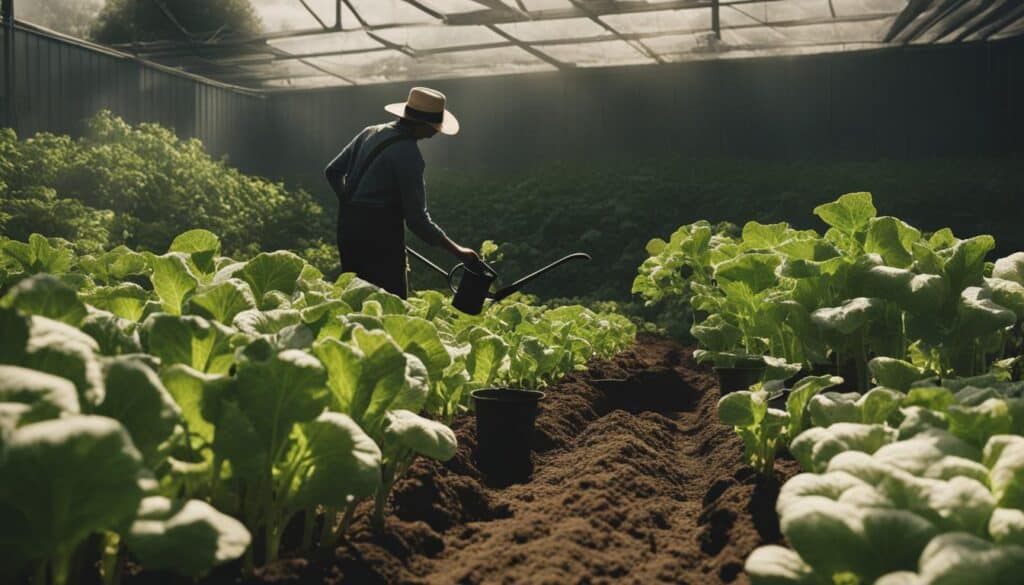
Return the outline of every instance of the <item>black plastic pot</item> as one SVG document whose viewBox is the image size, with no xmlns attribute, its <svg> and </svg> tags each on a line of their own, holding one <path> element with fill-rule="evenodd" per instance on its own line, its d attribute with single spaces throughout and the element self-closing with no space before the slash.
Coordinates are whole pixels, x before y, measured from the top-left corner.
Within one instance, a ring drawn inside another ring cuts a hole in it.
<svg viewBox="0 0 1024 585">
<path fill-rule="evenodd" d="M 532 471 L 530 455 L 532 439 L 539 400 L 545 396 L 544 392 L 530 390 L 492 388 L 475 390 L 471 394 L 476 415 L 477 444 L 476 459 L 481 471 L 498 479 L 518 481 L 528 478 Z"/>
<path fill-rule="evenodd" d="M 766 368 L 762 366 L 760 367 L 715 367 L 714 370 L 718 378 L 720 393 L 725 394 L 735 391 L 746 390 L 752 385 L 762 380 Z"/>
</svg>

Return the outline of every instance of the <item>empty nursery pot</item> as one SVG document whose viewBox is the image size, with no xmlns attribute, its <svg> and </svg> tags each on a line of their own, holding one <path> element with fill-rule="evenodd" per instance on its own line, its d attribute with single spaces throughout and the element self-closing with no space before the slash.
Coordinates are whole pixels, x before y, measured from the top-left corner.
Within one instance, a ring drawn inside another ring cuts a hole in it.
<svg viewBox="0 0 1024 585">
<path fill-rule="evenodd" d="M 752 385 L 762 380 L 765 370 L 765 366 L 760 367 L 715 367 L 714 370 L 718 378 L 720 393 L 724 394 L 736 391 L 746 390 Z"/>
<path fill-rule="evenodd" d="M 539 400 L 546 396 L 543 392 L 531 390 L 491 388 L 475 390 L 471 394 L 476 415 L 477 445 L 476 458 L 481 470 L 490 475 L 500 476 L 513 480 L 525 479 L 532 471 L 530 456 L 532 439 Z"/>
</svg>

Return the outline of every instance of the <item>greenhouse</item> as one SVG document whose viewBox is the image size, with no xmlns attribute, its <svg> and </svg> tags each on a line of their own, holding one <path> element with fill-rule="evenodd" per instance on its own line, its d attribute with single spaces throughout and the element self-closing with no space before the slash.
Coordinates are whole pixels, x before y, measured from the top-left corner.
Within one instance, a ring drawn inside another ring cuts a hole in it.
<svg viewBox="0 0 1024 585">
<path fill-rule="evenodd" d="M 525 584 L 1024 585 L 1024 1 L 1006 0 L 0 0 L 0 583 L 14 585 Z"/>
</svg>

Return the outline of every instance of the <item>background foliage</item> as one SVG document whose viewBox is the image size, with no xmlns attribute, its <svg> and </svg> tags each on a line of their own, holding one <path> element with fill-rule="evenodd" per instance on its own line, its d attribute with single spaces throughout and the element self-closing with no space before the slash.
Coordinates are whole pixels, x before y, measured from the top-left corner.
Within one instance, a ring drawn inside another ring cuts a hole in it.
<svg viewBox="0 0 1024 585">
<path fill-rule="evenodd" d="M 144 250 L 164 251 L 181 230 L 200 226 L 220 234 L 225 253 L 246 257 L 262 250 L 290 248 L 321 264 L 336 262 L 336 252 L 323 245 L 322 236 L 333 232 L 333 221 L 306 191 L 286 191 L 283 185 L 247 175 L 209 156 L 199 140 L 180 140 L 171 131 L 153 123 L 133 127 L 106 111 L 89 120 L 86 135 L 78 139 L 44 132 L 22 141 L 10 129 L 0 130 L 0 234 L 16 240 L 26 240 L 33 231 L 70 240 L 79 253 L 93 253 L 122 244 Z"/>
<path fill-rule="evenodd" d="M 91 34 L 93 40 L 107 44 L 182 38 L 184 34 L 162 9 L 159 2 L 148 0 L 107 0 L 92 27 Z M 192 34 L 217 32 L 256 33 L 260 31 L 261 25 L 249 0 L 161 0 L 163 4 L 181 27 Z"/>
</svg>

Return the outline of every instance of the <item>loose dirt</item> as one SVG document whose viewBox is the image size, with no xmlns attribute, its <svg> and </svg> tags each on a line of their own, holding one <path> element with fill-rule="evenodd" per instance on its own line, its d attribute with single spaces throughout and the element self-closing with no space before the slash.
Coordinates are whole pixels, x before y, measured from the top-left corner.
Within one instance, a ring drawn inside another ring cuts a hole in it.
<svg viewBox="0 0 1024 585">
<path fill-rule="evenodd" d="M 474 463 L 475 430 L 472 416 L 461 417 L 454 425 L 461 446 L 455 458 L 444 464 L 421 459 L 395 488 L 386 532 L 375 536 L 363 521 L 356 522 L 349 540 L 325 559 L 287 559 L 259 570 L 253 582 L 354 584 L 403 583 L 428 585 L 512 583 L 548 584 L 655 583 L 696 584 L 749 582 L 742 570 L 744 558 L 755 546 L 781 541 L 774 509 L 778 483 L 797 472 L 796 463 L 781 459 L 776 465 L 777 481 L 759 481 L 742 461 L 742 443 L 729 428 L 717 423 L 716 404 L 719 396 L 711 371 L 694 363 L 691 350 L 665 338 L 643 335 L 633 347 L 610 360 L 599 361 L 547 388 L 537 421 L 533 477 L 526 483 L 502 486 L 481 475 Z"/>
</svg>

